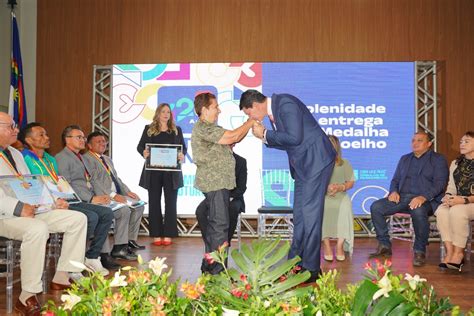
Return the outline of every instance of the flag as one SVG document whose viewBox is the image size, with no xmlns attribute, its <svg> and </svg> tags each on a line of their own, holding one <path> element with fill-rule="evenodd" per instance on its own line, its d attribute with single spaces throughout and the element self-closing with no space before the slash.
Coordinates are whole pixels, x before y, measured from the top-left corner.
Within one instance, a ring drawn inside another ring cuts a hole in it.
<svg viewBox="0 0 474 316">
<path fill-rule="evenodd" d="M 9 113 L 20 128 L 24 127 L 27 123 L 27 117 L 25 96 L 23 80 L 23 73 L 19 36 L 19 32 L 15 14 L 12 11 L 12 40 L 11 63 L 11 78 L 10 85 L 9 108 Z"/>
</svg>

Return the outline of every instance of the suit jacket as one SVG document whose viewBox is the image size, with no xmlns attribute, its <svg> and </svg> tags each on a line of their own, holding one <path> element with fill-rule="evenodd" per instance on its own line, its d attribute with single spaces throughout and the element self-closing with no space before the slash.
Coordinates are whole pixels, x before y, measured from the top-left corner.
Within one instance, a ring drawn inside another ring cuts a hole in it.
<svg viewBox="0 0 474 316">
<path fill-rule="evenodd" d="M 90 168 L 87 164 L 87 162 L 82 155 L 84 163 L 83 165 L 76 155 L 69 149 L 65 147 L 64 149 L 55 156 L 57 162 L 59 174 L 67 180 L 71 186 L 81 199 L 82 201 L 89 202 L 91 201 L 92 197 L 96 195 L 93 189 L 87 186 L 87 180 L 85 174 L 85 169 L 84 164 L 89 171 Z"/>
<path fill-rule="evenodd" d="M 148 133 L 149 125 L 146 125 L 145 127 L 138 145 L 137 146 L 137 150 L 140 155 L 143 155 L 143 152 L 147 143 L 161 143 L 157 138 L 161 135 L 153 136 L 148 136 L 147 131 Z M 149 189 L 151 180 L 150 179 L 154 172 L 160 172 L 158 171 L 152 171 L 146 170 L 144 165 L 142 172 L 139 183 L 140 186 L 148 190 Z M 183 180 L 183 176 L 181 171 L 171 171 L 173 178 L 173 188 L 176 190 L 184 186 Z M 186 156 L 187 150 L 183 135 L 181 128 L 177 125 L 178 134 L 173 134 L 175 136 L 172 144 L 181 144 L 182 146 L 183 154 Z"/>
<path fill-rule="evenodd" d="M 16 207 L 19 202 L 17 199 L 6 195 L 4 191 L 0 188 L 0 219 L 9 218 L 14 217 L 14 212 Z M 21 153 L 13 147 L 9 146 L 8 148 L 10 151 L 14 161 L 15 161 L 17 169 L 21 174 L 31 174 L 27 166 Z M 7 164 L 0 158 L 0 176 L 6 176 L 15 175 Z"/>
<path fill-rule="evenodd" d="M 430 202 L 433 210 L 435 210 L 441 204 L 441 200 L 444 195 L 445 189 L 448 182 L 449 172 L 446 159 L 442 155 L 430 150 L 424 154 L 428 155 L 425 165 L 422 166 L 418 172 L 419 178 L 421 182 L 422 195 Z M 414 155 L 412 152 L 401 157 L 398 164 L 390 186 L 390 192 L 399 192 L 403 186 L 410 166 L 410 162 Z"/>
<path fill-rule="evenodd" d="M 303 180 L 310 179 L 319 174 L 323 169 L 334 161 L 336 153 L 329 139 L 305 105 L 300 100 L 293 96 L 288 94 L 273 94 L 271 105 L 276 130 L 267 130 L 266 135 L 266 139 L 268 147 L 280 149 L 286 151 L 288 155 L 291 173 L 293 178 Z"/>
<path fill-rule="evenodd" d="M 245 212 L 245 207 L 244 194 L 247 188 L 246 186 L 247 180 L 247 164 L 246 159 L 240 156 L 235 153 L 233 153 L 236 162 L 235 166 L 236 184 L 236 188 L 230 191 L 230 197 L 233 198 L 233 201 L 240 201 L 239 210 L 241 212 Z"/>
<path fill-rule="evenodd" d="M 90 152 L 83 155 L 84 160 L 87 161 L 87 166 L 89 166 L 89 171 L 91 174 L 91 181 L 94 191 L 96 195 L 109 195 L 112 191 L 112 185 L 113 181 L 102 164 L 96 158 L 91 155 L 95 155 Z M 112 160 L 107 156 L 103 155 L 106 162 L 120 187 L 121 194 L 126 195 L 130 192 L 129 188 L 125 185 L 119 177 L 114 167 Z"/>
</svg>

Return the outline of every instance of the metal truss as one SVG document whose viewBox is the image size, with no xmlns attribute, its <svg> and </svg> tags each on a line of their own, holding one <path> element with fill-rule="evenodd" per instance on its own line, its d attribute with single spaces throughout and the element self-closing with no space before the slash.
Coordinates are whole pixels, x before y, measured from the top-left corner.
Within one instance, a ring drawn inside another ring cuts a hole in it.
<svg viewBox="0 0 474 316">
<path fill-rule="evenodd" d="M 111 118 L 112 111 L 111 107 L 112 93 L 112 66 L 100 66 L 94 65 L 93 70 L 93 85 L 92 108 L 92 131 L 99 131 L 105 134 L 110 140 L 112 131 L 112 116 Z M 112 153 L 111 147 L 113 142 L 109 142 L 108 153 Z"/>
<path fill-rule="evenodd" d="M 416 111 L 416 131 L 425 131 L 432 137 L 433 141 L 434 150 L 437 151 L 437 84 L 436 61 L 415 61 L 416 69 L 415 75 L 416 79 L 415 103 Z"/>
<path fill-rule="evenodd" d="M 437 92 L 436 61 L 417 61 L 415 64 L 415 76 L 416 82 L 415 97 L 416 131 L 426 131 L 433 139 L 434 149 L 437 150 Z M 100 131 L 107 135 L 110 140 L 112 133 L 112 110 L 111 106 L 112 94 L 112 65 L 100 66 L 94 65 L 93 70 L 92 122 L 92 131 Z M 180 236 L 195 237 L 200 237 L 201 233 L 194 215 L 178 215 L 178 228 Z M 355 237 L 374 237 L 375 233 L 370 216 L 354 216 Z M 257 215 L 253 216 L 241 216 L 241 220 L 240 224 L 242 237 L 257 237 Z M 144 215 L 141 225 L 141 234 L 148 234 L 148 219 Z M 111 149 L 112 141 L 109 141 L 109 153 L 112 153 Z M 404 237 L 408 233 L 405 230 Z"/>
</svg>

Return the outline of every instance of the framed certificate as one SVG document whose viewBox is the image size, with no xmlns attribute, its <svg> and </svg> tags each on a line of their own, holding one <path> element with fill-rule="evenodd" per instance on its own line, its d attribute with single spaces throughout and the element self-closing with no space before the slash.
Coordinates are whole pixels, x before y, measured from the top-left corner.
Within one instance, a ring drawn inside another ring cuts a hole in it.
<svg viewBox="0 0 474 316">
<path fill-rule="evenodd" d="M 7 195 L 15 198 L 24 203 L 37 206 L 36 214 L 37 214 L 49 211 L 55 208 L 54 199 L 47 187 L 41 176 L 31 175 L 25 175 L 20 178 L 15 176 L 0 176 L 0 189 Z"/>
<path fill-rule="evenodd" d="M 82 202 L 79 196 L 75 192 L 66 179 L 60 176 L 57 184 L 53 182 L 53 180 L 49 176 L 43 175 L 39 177 L 41 177 L 44 182 L 55 200 L 59 198 L 64 200 L 70 204 L 76 204 Z"/>
<path fill-rule="evenodd" d="M 145 169 L 148 170 L 176 171 L 181 171 L 181 164 L 178 158 L 178 154 L 182 152 L 182 145 L 172 144 L 151 144 L 147 143 L 146 147 L 150 153 L 146 160 L 145 165 Z"/>
</svg>

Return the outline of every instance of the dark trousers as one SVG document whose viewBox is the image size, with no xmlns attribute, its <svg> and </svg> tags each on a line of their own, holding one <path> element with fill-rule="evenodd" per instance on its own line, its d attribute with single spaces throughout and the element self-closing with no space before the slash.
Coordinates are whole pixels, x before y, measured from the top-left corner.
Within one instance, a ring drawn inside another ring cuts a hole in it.
<svg viewBox="0 0 474 316">
<path fill-rule="evenodd" d="M 429 216 L 432 212 L 431 202 L 427 201 L 417 208 L 412 211 L 409 207 L 409 203 L 417 195 L 409 194 L 400 194 L 400 200 L 398 204 L 390 201 L 386 198 L 375 201 L 371 206 L 371 218 L 376 231 L 376 236 L 379 243 L 387 247 L 391 247 L 391 243 L 389 235 L 388 225 L 386 221 L 385 217 L 398 213 L 403 213 L 410 214 L 415 232 L 415 240 L 413 248 L 415 252 L 425 253 L 428 244 L 429 232 Z"/>
<path fill-rule="evenodd" d="M 308 270 L 315 272 L 320 272 L 320 252 L 322 233 L 322 226 L 325 196 L 334 166 L 333 162 L 318 173 L 309 179 L 303 180 L 295 178 L 295 190 L 293 212 L 294 234 L 293 239 L 288 258 L 292 258 L 298 255 L 301 259 L 301 266 Z"/>
<path fill-rule="evenodd" d="M 238 217 L 242 208 L 242 201 L 239 199 L 235 199 L 229 202 L 229 219 L 228 240 L 230 246 L 237 224 Z M 196 218 L 198 222 L 203 240 L 206 238 L 206 233 L 208 225 L 209 210 L 207 206 L 206 200 L 203 200 L 198 206 L 196 210 Z"/>
<path fill-rule="evenodd" d="M 97 259 L 106 240 L 114 218 L 113 212 L 109 207 L 82 202 L 75 204 L 70 204 L 69 209 L 81 212 L 87 216 L 88 223 L 87 228 L 87 240 L 91 240 L 90 245 L 85 254 L 86 258 L 93 259 Z"/>
<path fill-rule="evenodd" d="M 178 237 L 177 220 L 177 198 L 178 190 L 174 189 L 173 186 L 172 172 L 160 171 L 155 171 L 150 178 L 150 185 L 148 189 L 149 205 L 149 211 L 150 237 Z M 161 204 L 162 191 L 164 191 L 165 207 L 164 221 L 163 218 Z"/>
</svg>

